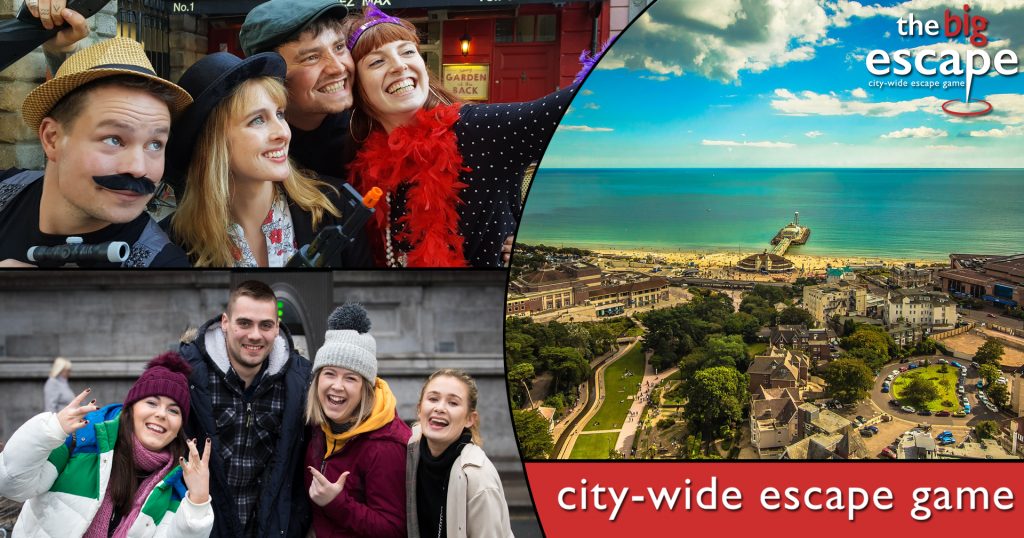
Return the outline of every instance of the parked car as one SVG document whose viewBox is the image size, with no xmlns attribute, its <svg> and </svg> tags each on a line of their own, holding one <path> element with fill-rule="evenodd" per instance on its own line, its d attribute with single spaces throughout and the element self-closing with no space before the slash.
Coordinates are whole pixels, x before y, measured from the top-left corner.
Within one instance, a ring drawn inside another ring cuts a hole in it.
<svg viewBox="0 0 1024 538">
<path fill-rule="evenodd" d="M 969 403 L 965 403 L 963 407 L 964 407 L 964 413 L 966 414 L 970 414 L 972 410 L 972 408 L 970 404 Z"/>
<path fill-rule="evenodd" d="M 881 451 L 880 456 L 891 459 L 897 459 L 897 455 L 893 449 L 887 446 Z"/>
<path fill-rule="evenodd" d="M 935 416 L 940 417 L 948 417 L 951 415 L 950 411 L 945 410 L 941 410 L 937 412 L 936 411 Z"/>
<path fill-rule="evenodd" d="M 957 389 L 958 393 L 962 395 L 965 393 L 965 390 L 963 386 L 961 384 Z"/>
<path fill-rule="evenodd" d="M 908 366 L 909 371 L 910 370 L 912 370 L 918 368 L 918 364 L 914 363 L 913 363 Z"/>
<path fill-rule="evenodd" d="M 983 380 L 979 380 L 976 384 L 976 386 L 978 389 L 982 389 L 984 385 L 984 381 Z"/>
<path fill-rule="evenodd" d="M 901 411 L 908 413 L 914 413 L 915 409 L 911 406 L 907 405 L 905 405 L 901 407 Z"/>
<path fill-rule="evenodd" d="M 885 386 L 884 384 L 881 390 L 881 393 L 889 393 L 890 389 L 888 385 L 886 384 Z"/>
<path fill-rule="evenodd" d="M 965 412 L 961 411 L 957 411 L 952 414 L 953 417 L 962 418 L 967 416 L 967 414 Z"/>
<path fill-rule="evenodd" d="M 955 439 L 951 438 L 942 438 L 937 440 L 940 446 L 945 446 L 953 444 L 955 444 Z"/>
<path fill-rule="evenodd" d="M 905 372 L 909 369 L 908 368 L 907 366 L 903 366 L 899 368 L 900 372 Z"/>
<path fill-rule="evenodd" d="M 870 425 L 865 427 L 865 429 L 871 430 L 873 434 L 878 434 L 879 431 L 877 427 L 873 425 Z"/>
<path fill-rule="evenodd" d="M 899 401 L 896 399 L 892 399 L 888 402 L 891 406 L 899 408 L 900 406 Z"/>
<path fill-rule="evenodd" d="M 923 409 L 919 411 L 918 410 L 917 414 L 923 416 L 931 416 L 932 412 L 927 409 Z"/>
<path fill-rule="evenodd" d="M 986 408 L 992 412 L 998 412 L 998 408 L 993 404 L 991 402 L 987 402 L 985 405 Z"/>
<path fill-rule="evenodd" d="M 860 424 L 864 424 L 866 421 L 866 420 L 863 416 L 859 415 L 855 417 L 858 423 Z"/>
<path fill-rule="evenodd" d="M 977 362 L 973 362 L 973 360 L 970 365 L 971 367 L 976 369 L 979 368 L 979 364 Z"/>
<path fill-rule="evenodd" d="M 957 368 L 960 368 L 961 366 L 957 361 L 953 361 L 949 364 Z"/>
<path fill-rule="evenodd" d="M 859 432 L 862 437 L 871 437 L 875 434 L 873 432 L 867 429 L 863 429 L 859 430 Z"/>
<path fill-rule="evenodd" d="M 896 369 L 891 372 L 894 377 L 898 375 L 901 371 L 902 370 Z"/>
<path fill-rule="evenodd" d="M 942 358 L 940 358 L 939 360 L 938 358 L 938 363 L 941 364 L 948 364 L 948 362 L 946 359 Z"/>
</svg>

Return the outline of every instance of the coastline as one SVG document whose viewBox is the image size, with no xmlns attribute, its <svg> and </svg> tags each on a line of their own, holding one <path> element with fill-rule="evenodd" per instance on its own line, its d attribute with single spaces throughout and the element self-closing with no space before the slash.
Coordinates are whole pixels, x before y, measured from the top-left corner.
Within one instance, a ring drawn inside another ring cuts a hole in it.
<svg viewBox="0 0 1024 538">
<path fill-rule="evenodd" d="M 755 249 L 722 251 L 708 250 L 665 250 L 654 248 L 608 248 L 576 247 L 597 253 L 605 257 L 625 257 L 640 260 L 650 257 L 663 258 L 667 264 L 686 266 L 692 262 L 699 268 L 726 268 L 733 267 L 743 258 L 764 251 Z M 838 267 L 849 265 L 875 265 L 881 263 L 886 266 L 901 266 L 907 263 L 914 263 L 919 266 L 936 265 L 948 266 L 949 258 L 943 259 L 909 258 L 830 255 L 788 254 L 784 257 L 791 261 L 800 273 L 823 272 L 827 266 Z"/>
</svg>

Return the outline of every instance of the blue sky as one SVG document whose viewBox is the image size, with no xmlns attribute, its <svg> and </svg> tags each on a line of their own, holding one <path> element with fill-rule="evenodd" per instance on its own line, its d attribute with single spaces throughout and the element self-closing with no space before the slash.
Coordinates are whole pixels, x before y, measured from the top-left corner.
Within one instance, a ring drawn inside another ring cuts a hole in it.
<svg viewBox="0 0 1024 538">
<path fill-rule="evenodd" d="M 897 20 L 911 13 L 919 20 L 942 20 L 945 9 L 961 15 L 964 1 L 915 0 L 866 4 L 844 0 L 658 0 L 622 35 L 586 81 L 546 151 L 543 168 L 742 167 L 1023 167 L 1024 155 L 1024 75 L 974 77 L 971 97 L 990 101 L 994 111 L 984 116 L 963 119 L 942 112 L 943 101 L 964 99 L 965 88 L 873 87 L 869 84 L 898 80 L 963 82 L 964 76 L 873 76 L 865 66 L 865 55 L 873 50 L 923 49 L 974 49 L 962 35 L 951 42 L 944 35 L 904 37 L 897 33 Z M 989 56 L 1007 48 L 1024 57 L 1024 0 L 969 1 L 971 14 L 988 18 Z"/>
</svg>

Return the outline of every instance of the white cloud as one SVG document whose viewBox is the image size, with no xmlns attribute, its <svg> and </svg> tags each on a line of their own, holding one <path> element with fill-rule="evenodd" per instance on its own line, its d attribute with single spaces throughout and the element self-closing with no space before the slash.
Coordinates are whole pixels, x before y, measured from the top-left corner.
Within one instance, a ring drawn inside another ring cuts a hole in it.
<svg viewBox="0 0 1024 538">
<path fill-rule="evenodd" d="M 812 131 L 806 132 L 805 135 L 806 136 L 810 138 L 816 138 L 822 136 L 824 133 L 820 131 L 814 130 Z"/>
<path fill-rule="evenodd" d="M 862 99 L 867 98 L 867 94 L 865 90 L 862 88 L 856 88 L 850 92 L 853 97 Z"/>
<path fill-rule="evenodd" d="M 556 130 L 563 131 L 592 132 L 610 132 L 615 129 L 604 127 L 594 127 L 583 125 L 565 125 L 563 124 L 558 126 Z"/>
<path fill-rule="evenodd" d="M 590 103 L 585 103 L 583 106 L 584 109 L 593 110 L 597 110 L 601 107 L 599 105 L 595 103 L 589 102 Z"/>
<path fill-rule="evenodd" d="M 701 141 L 701 145 L 708 146 L 744 147 L 771 148 L 788 148 L 795 147 L 795 144 L 785 142 L 765 141 L 752 142 L 744 141 L 716 140 L 711 140 L 705 139 Z"/>
<path fill-rule="evenodd" d="M 593 95 L 594 93 L 592 90 L 588 89 L 584 89 L 579 93 L 586 96 Z"/>
<path fill-rule="evenodd" d="M 910 138 L 933 138 L 948 137 L 948 131 L 922 126 L 914 128 L 905 128 L 882 135 L 881 138 L 891 139 Z"/>
<path fill-rule="evenodd" d="M 784 88 L 774 90 L 775 98 L 771 102 L 772 107 L 785 115 L 800 116 L 819 115 L 824 116 L 847 115 L 857 115 L 873 117 L 890 117 L 905 113 L 920 111 L 936 114 L 942 114 L 941 107 L 943 100 L 935 97 L 925 97 L 903 101 L 879 102 L 855 101 L 845 101 L 834 95 L 819 94 L 811 91 L 803 91 L 798 95 Z"/>
<path fill-rule="evenodd" d="M 655 81 L 662 82 L 669 80 L 670 77 L 663 75 L 645 75 L 638 78 Z"/>
<path fill-rule="evenodd" d="M 646 70 L 658 75 L 680 75 L 684 72 L 697 73 L 707 78 L 727 82 L 738 80 L 741 70 L 757 73 L 792 62 L 813 59 L 816 47 L 836 44 L 837 40 L 828 37 L 829 17 L 825 8 L 816 0 L 791 0 L 783 2 L 751 2 L 739 0 L 708 2 L 665 2 L 653 4 L 630 28 L 599 65 L 600 69 L 627 68 L 637 70 Z"/>
<path fill-rule="evenodd" d="M 968 136 L 973 137 L 979 137 L 1002 138 L 1012 136 L 1019 136 L 1024 135 L 1024 126 L 1009 126 L 1002 129 L 974 130 L 968 132 Z"/>
</svg>

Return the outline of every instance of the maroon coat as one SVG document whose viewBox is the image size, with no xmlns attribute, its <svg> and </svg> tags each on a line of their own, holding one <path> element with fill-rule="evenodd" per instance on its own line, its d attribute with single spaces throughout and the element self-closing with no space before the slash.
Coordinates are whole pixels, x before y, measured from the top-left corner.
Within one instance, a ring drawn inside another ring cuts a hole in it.
<svg viewBox="0 0 1024 538">
<path fill-rule="evenodd" d="M 314 528 L 317 538 L 342 537 L 355 537 L 404 538 L 406 534 L 405 468 L 407 443 L 412 431 L 397 415 L 391 423 L 377 430 L 358 435 L 347 443 L 339 452 L 324 460 L 326 436 L 320 427 L 313 427 L 305 458 L 306 465 L 318 469 L 329 480 L 336 481 L 342 472 L 349 471 L 343 490 L 333 501 L 324 507 L 311 503 Z M 307 491 L 313 479 L 308 468 L 304 474 Z"/>
</svg>

